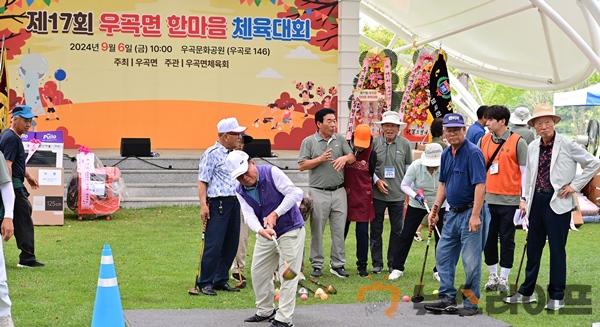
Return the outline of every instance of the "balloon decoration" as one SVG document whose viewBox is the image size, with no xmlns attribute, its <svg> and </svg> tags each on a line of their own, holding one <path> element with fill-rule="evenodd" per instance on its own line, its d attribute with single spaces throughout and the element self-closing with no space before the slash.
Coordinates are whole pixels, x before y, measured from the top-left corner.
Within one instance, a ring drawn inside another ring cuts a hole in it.
<svg viewBox="0 0 600 327">
<path fill-rule="evenodd" d="M 66 72 L 62 69 L 57 69 L 54 74 L 55 79 L 58 81 L 62 81 L 66 79 Z"/>
</svg>

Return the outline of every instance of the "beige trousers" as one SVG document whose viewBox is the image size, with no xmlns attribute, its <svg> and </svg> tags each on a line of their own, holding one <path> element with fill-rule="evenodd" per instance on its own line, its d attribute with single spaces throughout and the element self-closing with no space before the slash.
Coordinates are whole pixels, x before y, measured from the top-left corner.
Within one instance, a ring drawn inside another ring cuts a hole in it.
<svg viewBox="0 0 600 327">
<path fill-rule="evenodd" d="M 273 273 L 277 270 L 279 275 L 285 270 L 284 263 L 284 259 L 287 261 L 293 271 L 299 272 L 302 261 L 302 257 L 306 231 L 304 227 L 287 232 L 277 238 L 281 252 L 281 258 L 277 251 L 274 242 L 258 235 L 256 241 L 253 255 L 251 273 L 252 273 L 252 282 L 256 300 L 257 314 L 261 316 L 268 316 L 273 313 L 274 292 Z M 279 308 L 276 314 L 275 319 L 282 322 L 291 323 L 295 307 L 296 297 L 296 293 L 299 277 L 290 280 L 286 280 L 280 275 L 280 279 L 282 282 L 280 290 Z"/>
</svg>

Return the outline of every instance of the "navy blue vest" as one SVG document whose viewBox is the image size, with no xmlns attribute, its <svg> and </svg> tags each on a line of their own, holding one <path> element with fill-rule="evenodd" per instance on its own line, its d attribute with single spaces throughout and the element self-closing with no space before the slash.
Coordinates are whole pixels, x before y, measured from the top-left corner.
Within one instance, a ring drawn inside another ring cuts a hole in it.
<svg viewBox="0 0 600 327">
<path fill-rule="evenodd" d="M 268 165 L 256 165 L 259 173 L 258 192 L 261 204 L 253 199 L 242 185 L 239 185 L 236 190 L 253 209 L 262 227 L 264 223 L 263 219 L 277 208 L 281 203 L 284 197 L 275 187 L 272 175 L 272 166 Z M 303 227 L 304 222 L 297 204 L 295 204 L 290 210 L 278 218 L 274 229 L 278 238 L 282 235 L 289 231 Z"/>
</svg>

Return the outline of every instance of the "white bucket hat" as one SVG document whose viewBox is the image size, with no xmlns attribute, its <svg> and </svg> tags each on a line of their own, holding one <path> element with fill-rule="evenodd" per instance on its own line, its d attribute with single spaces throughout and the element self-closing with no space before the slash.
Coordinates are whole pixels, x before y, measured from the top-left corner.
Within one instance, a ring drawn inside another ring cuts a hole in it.
<svg viewBox="0 0 600 327">
<path fill-rule="evenodd" d="M 406 123 L 402 121 L 403 119 L 403 114 L 401 114 L 397 112 L 389 110 L 389 111 L 384 112 L 382 115 L 382 120 L 378 122 L 375 123 L 378 124 L 384 124 L 388 123 L 397 125 L 401 127 L 401 128 L 407 125 Z"/>
<path fill-rule="evenodd" d="M 247 153 L 238 150 L 234 150 L 228 154 L 225 162 L 227 167 L 231 172 L 230 174 L 231 178 L 236 179 L 240 176 L 247 172 L 248 168 L 248 163 L 249 157 Z"/>
<path fill-rule="evenodd" d="M 437 143 L 430 143 L 425 145 L 425 149 L 421 158 L 421 164 L 428 167 L 439 167 L 441 163 L 441 158 L 443 150 L 441 145 Z"/>
<path fill-rule="evenodd" d="M 514 125 L 527 125 L 527 121 L 528 121 L 530 117 L 530 113 L 528 108 L 526 107 L 517 107 L 511 115 L 510 118 L 509 123 L 513 124 Z"/>
</svg>

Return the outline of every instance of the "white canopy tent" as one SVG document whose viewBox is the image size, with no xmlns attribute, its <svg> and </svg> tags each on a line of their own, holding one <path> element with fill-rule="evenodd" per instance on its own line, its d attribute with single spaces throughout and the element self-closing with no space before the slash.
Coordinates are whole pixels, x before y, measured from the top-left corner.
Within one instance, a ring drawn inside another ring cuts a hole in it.
<svg viewBox="0 0 600 327">
<path fill-rule="evenodd" d="M 361 12 L 384 26 L 395 34 L 393 45 L 398 37 L 408 42 L 407 46 L 393 49 L 398 53 L 410 48 L 428 44 L 443 48 L 449 55 L 448 65 L 501 84 L 530 89 L 563 89 L 586 79 L 595 69 L 600 70 L 599 48 L 600 44 L 600 5 L 598 0 L 456 0 L 452 1 L 420 0 L 361 0 Z"/>
<path fill-rule="evenodd" d="M 561 92 L 553 94 L 553 104 L 555 107 L 568 106 L 600 106 L 600 83 L 588 87 L 583 89 L 576 90 L 568 92 Z"/>
</svg>

